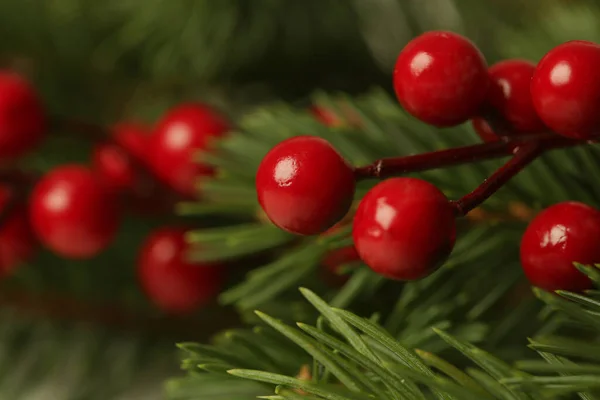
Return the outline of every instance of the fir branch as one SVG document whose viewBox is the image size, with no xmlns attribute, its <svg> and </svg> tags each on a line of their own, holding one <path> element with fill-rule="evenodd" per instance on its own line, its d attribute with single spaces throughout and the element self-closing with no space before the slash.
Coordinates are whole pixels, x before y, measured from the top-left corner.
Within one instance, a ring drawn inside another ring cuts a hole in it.
<svg viewBox="0 0 600 400">
<path fill-rule="evenodd" d="M 472 144 L 477 139 L 470 127 L 462 126 L 442 131 L 428 127 L 407 116 L 392 98 L 378 90 L 359 98 L 341 95 L 330 96 L 320 93 L 315 96 L 318 105 L 332 108 L 342 123 L 333 127 L 324 126 L 308 112 L 282 104 L 262 107 L 239 120 L 239 130 L 220 142 L 216 153 L 202 156 L 204 161 L 209 160 L 220 172 L 216 178 L 202 182 L 204 199 L 195 206 L 190 204 L 181 207 L 187 215 L 208 215 L 213 212 L 236 221 L 256 220 L 269 226 L 257 204 L 254 186 L 254 173 L 262 157 L 276 144 L 282 140 L 296 135 L 313 134 L 327 139 L 355 165 L 364 165 L 374 159 L 388 160 L 393 157 L 407 167 L 392 168 L 395 173 L 413 171 L 432 167 L 431 162 L 447 165 L 456 162 L 458 153 L 465 155 L 461 162 L 473 161 L 471 157 L 508 156 L 520 145 L 532 142 L 543 142 L 549 148 L 586 143 L 547 133 L 512 137 L 492 143 Z M 546 204 L 573 197 L 573 193 L 586 197 L 588 182 L 575 177 L 600 173 L 600 163 L 594 162 L 600 153 L 597 146 L 590 145 L 575 149 L 556 150 L 545 154 L 521 172 L 481 207 L 468 219 L 477 223 L 519 228 L 519 224 L 532 218 L 539 207 L 539 198 Z M 464 200 L 475 198 L 479 202 L 498 188 L 494 179 L 487 179 L 497 164 L 487 161 L 480 164 L 419 172 L 421 176 L 437 185 L 451 198 L 459 198 L 468 193 Z M 288 256 L 281 253 L 281 273 L 288 268 L 291 274 L 286 276 L 283 288 L 301 285 L 301 280 L 316 270 L 318 259 L 297 259 L 294 264 Z M 198 256 L 202 257 L 202 248 L 220 248 L 217 256 L 226 259 L 238 256 L 233 248 L 229 247 L 225 235 L 220 241 L 204 239 L 200 234 L 197 242 Z M 258 236 L 244 247 L 244 252 L 275 251 L 278 245 L 269 243 L 268 236 Z M 246 307 L 251 308 L 272 300 L 284 293 L 284 289 L 275 289 L 257 297 Z M 351 293 L 349 289 L 341 294 L 341 304 L 347 305 L 348 299 L 359 299 L 367 291 L 356 285 Z M 226 304 L 235 303 L 246 295 L 236 287 L 222 297 Z M 553 163 L 564 166 L 555 176 L 549 177 L 544 166 L 551 158 Z M 357 200 L 371 187 L 372 182 L 362 182 L 357 189 Z M 519 171 L 520 162 L 516 162 L 517 169 L 499 173 L 506 178 Z M 457 249 L 446 267 L 460 260 Z M 336 242 L 332 242 L 320 253 L 334 248 Z M 238 287 L 253 287 L 248 280 Z M 305 243 L 320 239 L 307 238 Z M 474 190 L 483 181 L 485 186 Z M 256 280 L 254 288 L 258 291 L 259 285 Z M 465 223 L 466 230 L 474 228 Z M 458 241 L 459 246 L 463 239 L 461 234 Z M 302 265 L 300 272 L 294 265 Z"/>
<path fill-rule="evenodd" d="M 348 400 L 369 398 L 368 393 L 378 393 L 375 398 L 408 400 L 426 398 L 421 385 L 429 388 L 439 399 L 505 399 L 510 391 L 506 386 L 494 386 L 481 370 L 473 374 L 479 384 L 475 383 L 456 367 L 445 362 L 436 361 L 433 365 L 440 366 L 440 371 L 450 371 L 450 375 L 441 375 L 430 369 L 412 349 L 406 348 L 375 323 L 349 312 L 334 309 L 311 291 L 303 289 L 302 293 L 322 313 L 334 333 L 327 333 L 323 324 L 313 326 L 298 324 L 299 328 L 315 339 L 310 339 L 292 328 L 264 314 L 259 314 L 266 322 L 301 348 L 318 359 L 320 367 L 332 374 L 323 374 L 321 379 L 312 382 L 265 370 L 235 368 L 227 372 L 234 376 L 276 386 L 276 393 L 280 393 L 285 388 L 300 390 L 317 398 Z M 512 378 L 526 376 L 472 346 L 464 344 L 445 334 L 445 339 L 456 345 L 494 377 Z M 212 362 L 225 362 L 225 354 L 216 349 L 212 350 L 204 346 L 185 346 L 192 351 L 208 354 L 218 357 Z M 539 396 L 528 397 L 518 396 L 513 398 L 542 399 L 541 391 Z M 253 347 L 259 344 L 249 335 L 247 343 L 255 342 Z M 356 378 L 348 381 L 347 372 Z M 380 348 L 385 348 L 386 352 L 382 353 Z"/>
<path fill-rule="evenodd" d="M 25 315 L 47 318 L 62 321 L 74 321 L 88 323 L 102 327 L 123 331 L 143 332 L 160 337 L 178 338 L 196 336 L 200 332 L 207 336 L 235 323 L 238 319 L 235 313 L 227 313 L 221 310 L 217 325 L 207 332 L 204 322 L 188 318 L 180 318 L 152 313 L 146 311 L 126 308 L 121 304 L 109 304 L 97 302 L 84 301 L 80 298 L 67 296 L 61 293 L 35 293 L 26 291 L 4 288 L 0 293 L 0 303 L 2 307 L 14 309 Z"/>
<path fill-rule="evenodd" d="M 354 362 L 363 372 L 352 382 L 335 379 L 336 374 L 325 374 L 328 380 L 318 380 L 311 383 L 284 375 L 255 370 L 229 370 L 231 375 L 277 386 L 276 393 L 285 393 L 284 387 L 301 390 L 318 398 L 350 400 L 363 397 L 346 390 L 355 388 L 355 383 L 362 382 L 365 388 L 375 389 L 374 385 L 382 385 L 381 389 L 389 392 L 380 394 L 377 398 L 404 398 L 404 393 L 410 393 L 408 400 L 421 398 L 419 390 L 411 381 L 427 387 L 440 398 L 453 399 L 510 399 L 539 400 L 577 393 L 584 399 L 588 400 L 596 398 L 588 392 L 598 387 L 598 373 L 600 366 L 597 362 L 579 363 L 548 353 L 548 351 L 589 357 L 597 351 L 592 351 L 589 344 L 577 340 L 553 339 L 555 344 L 562 343 L 562 347 L 538 347 L 545 361 L 520 361 L 513 367 L 481 349 L 438 330 L 442 338 L 476 364 L 480 369 L 468 368 L 466 372 L 456 365 L 433 354 L 416 349 L 406 348 L 375 323 L 347 311 L 333 309 L 311 291 L 302 288 L 303 293 L 328 322 L 333 333 L 326 332 L 324 324 L 313 326 L 301 323 L 297 325 L 316 341 L 306 341 L 295 330 L 263 314 L 262 318 L 302 348 L 311 353 L 317 350 L 322 353 L 315 353 L 320 361 L 327 360 L 325 364 L 317 363 L 324 369 L 346 367 L 357 375 L 358 371 L 347 362 Z M 524 370 L 557 374 L 562 376 L 530 376 Z M 569 315 L 577 315 L 577 309 L 561 308 Z M 581 297 L 577 299 L 586 305 L 595 304 L 592 300 L 584 301 Z M 405 390 L 396 393 L 395 389 L 403 386 Z"/>
</svg>

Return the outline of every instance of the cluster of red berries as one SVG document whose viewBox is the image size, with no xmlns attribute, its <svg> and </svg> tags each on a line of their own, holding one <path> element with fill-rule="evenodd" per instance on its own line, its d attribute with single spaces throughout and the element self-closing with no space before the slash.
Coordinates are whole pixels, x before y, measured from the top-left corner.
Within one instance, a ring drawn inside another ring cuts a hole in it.
<svg viewBox="0 0 600 400">
<path fill-rule="evenodd" d="M 600 64 L 600 45 L 582 41 L 568 42 L 551 50 L 537 65 L 524 60 L 508 60 L 488 68 L 483 55 L 470 40 L 449 32 L 429 32 L 414 39 L 400 52 L 394 73 L 394 86 L 399 102 L 408 113 L 425 122 L 438 127 L 450 127 L 470 120 L 484 141 L 495 141 L 501 136 L 551 131 L 571 139 L 594 139 L 600 125 L 600 73 L 594 66 Z M 354 217 L 352 235 L 357 256 L 376 272 L 393 279 L 406 280 L 420 279 L 434 272 L 449 256 L 455 243 L 457 209 L 437 187 L 423 180 L 414 178 L 390 178 L 376 185 L 360 201 Z M 279 143 L 262 159 L 256 178 L 258 200 L 269 219 L 280 228 L 301 235 L 322 234 L 339 221 L 350 211 L 354 198 L 356 177 L 354 168 L 325 140 L 312 136 L 298 136 Z M 574 267 L 573 262 L 588 264 L 600 262 L 600 212 L 581 203 L 567 202 L 549 208 L 537 216 L 527 229 L 521 248 L 522 265 L 532 284 L 548 290 L 581 290 L 590 287 L 590 281 Z M 318 114 L 320 118 L 331 123 L 331 118 Z"/>
<path fill-rule="evenodd" d="M 0 270 L 5 273 L 34 254 L 38 242 L 61 257 L 73 259 L 87 259 L 95 256 L 111 244 L 120 225 L 124 204 L 134 211 L 153 209 L 158 199 L 165 199 L 165 193 L 170 191 L 180 198 L 193 198 L 198 192 L 197 177 L 213 174 L 211 168 L 198 163 L 194 158 L 198 151 L 208 149 L 211 139 L 225 134 L 229 128 L 228 122 L 214 110 L 202 104 L 190 103 L 178 106 L 168 111 L 153 129 L 134 123 L 121 123 L 113 126 L 105 143 L 98 144 L 94 149 L 90 166 L 70 164 L 59 166 L 49 171 L 34 183 L 28 200 L 9 210 L 9 218 L 0 225 Z M 193 265 L 186 261 L 187 246 L 184 239 L 184 231 L 177 228 L 164 228 L 152 234 L 142 247 L 138 265 L 141 285 L 155 303 L 167 311 L 174 312 L 190 311 L 216 294 L 220 286 L 221 268 Z M 27 81 L 15 74 L 2 72 L 0 76 L 0 160 L 6 166 L 36 147 L 45 136 L 48 120 L 43 107 L 34 89 Z M 0 209 L 8 207 L 12 193 L 9 187 L 0 187 Z"/>
</svg>

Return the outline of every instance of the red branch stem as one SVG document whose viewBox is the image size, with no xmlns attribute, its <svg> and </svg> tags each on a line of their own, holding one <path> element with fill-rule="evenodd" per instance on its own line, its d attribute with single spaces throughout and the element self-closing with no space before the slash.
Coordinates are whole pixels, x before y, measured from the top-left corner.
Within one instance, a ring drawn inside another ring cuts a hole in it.
<svg viewBox="0 0 600 400">
<path fill-rule="evenodd" d="M 575 140 L 560 136 L 551 132 L 546 133 L 532 134 L 501 138 L 497 141 L 454 148 L 407 156 L 380 159 L 369 165 L 356 168 L 355 175 L 357 179 L 384 178 L 414 172 L 429 170 L 504 157 L 514 154 L 515 150 L 529 143 L 535 142 L 539 143 L 541 152 L 552 149 L 581 145 L 593 142 L 589 140 Z"/>
<path fill-rule="evenodd" d="M 593 143 L 599 140 L 597 136 L 592 140 L 577 140 L 564 137 L 551 132 L 535 134 L 512 136 L 508 134 L 501 136 L 496 141 L 402 157 L 398 157 L 381 159 L 369 165 L 356 168 L 355 175 L 357 180 L 373 178 L 382 178 L 414 172 L 423 171 L 510 156 L 512 157 L 474 190 L 460 199 L 452 202 L 457 214 L 463 216 L 486 200 L 531 162 L 544 152 L 548 150 Z"/>
<path fill-rule="evenodd" d="M 532 142 L 517 148 L 512 158 L 497 170 L 474 190 L 453 203 L 457 213 L 463 216 L 486 200 L 517 174 L 527 165 L 536 159 L 541 153 L 541 147 L 539 142 Z"/>
</svg>

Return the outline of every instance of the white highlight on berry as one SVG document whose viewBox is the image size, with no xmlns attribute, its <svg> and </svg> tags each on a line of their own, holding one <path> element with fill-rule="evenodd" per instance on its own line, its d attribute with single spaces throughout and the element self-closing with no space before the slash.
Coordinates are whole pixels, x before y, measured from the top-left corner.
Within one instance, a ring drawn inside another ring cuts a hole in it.
<svg viewBox="0 0 600 400">
<path fill-rule="evenodd" d="M 387 203 L 387 198 L 384 197 L 377 199 L 377 209 L 375 215 L 375 220 L 384 230 L 388 230 L 391 225 L 396 217 L 397 211 L 395 207 L 391 206 Z"/>
<path fill-rule="evenodd" d="M 541 244 L 543 248 L 549 245 L 555 246 L 559 244 L 566 244 L 567 238 L 568 228 L 563 225 L 556 225 L 551 228 L 549 232 L 546 232 L 543 238 Z"/>
<path fill-rule="evenodd" d="M 181 123 L 177 123 L 169 128 L 169 132 L 167 136 L 167 143 L 168 147 L 175 149 L 180 149 L 185 148 L 188 146 L 192 136 L 188 125 Z"/>
<path fill-rule="evenodd" d="M 290 186 L 294 177 L 295 177 L 298 168 L 297 163 L 295 159 L 291 157 L 287 157 L 278 161 L 275 167 L 274 173 L 274 177 L 279 186 L 284 187 Z"/>
<path fill-rule="evenodd" d="M 46 196 L 44 200 L 44 204 L 46 208 L 53 211 L 58 212 L 65 210 L 68 206 L 69 202 L 68 190 L 64 187 L 56 187 Z"/>
<path fill-rule="evenodd" d="M 561 62 L 556 65 L 552 70 L 550 74 L 550 79 L 552 83 L 556 86 L 560 86 L 565 84 L 570 81 L 572 72 L 571 67 L 568 62 Z"/>
<path fill-rule="evenodd" d="M 421 52 L 415 55 L 411 61 L 410 68 L 413 75 L 418 76 L 426 69 L 430 66 L 433 60 L 432 56 L 425 52 Z"/>
<path fill-rule="evenodd" d="M 509 98 L 511 94 L 511 86 L 509 82 L 505 79 L 500 79 L 499 78 L 498 83 L 501 87 L 503 94 L 505 98 Z"/>
</svg>

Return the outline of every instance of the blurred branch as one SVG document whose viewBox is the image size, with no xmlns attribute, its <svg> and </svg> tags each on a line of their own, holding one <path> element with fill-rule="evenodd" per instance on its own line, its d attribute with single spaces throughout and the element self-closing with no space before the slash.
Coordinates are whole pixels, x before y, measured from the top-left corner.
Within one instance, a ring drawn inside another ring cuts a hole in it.
<svg viewBox="0 0 600 400">
<path fill-rule="evenodd" d="M 0 307 L 10 307 L 34 316 L 69 321 L 85 322 L 126 331 L 140 331 L 152 335 L 171 338 L 206 338 L 223 329 L 236 325 L 238 318 L 236 313 L 231 310 L 219 308 L 219 318 L 211 318 L 210 329 L 206 329 L 208 325 L 202 318 L 189 318 L 152 314 L 146 314 L 125 309 L 123 305 L 115 304 L 84 302 L 79 298 L 72 298 L 59 293 L 32 293 L 25 291 L 4 288 L 0 295 Z"/>
</svg>

